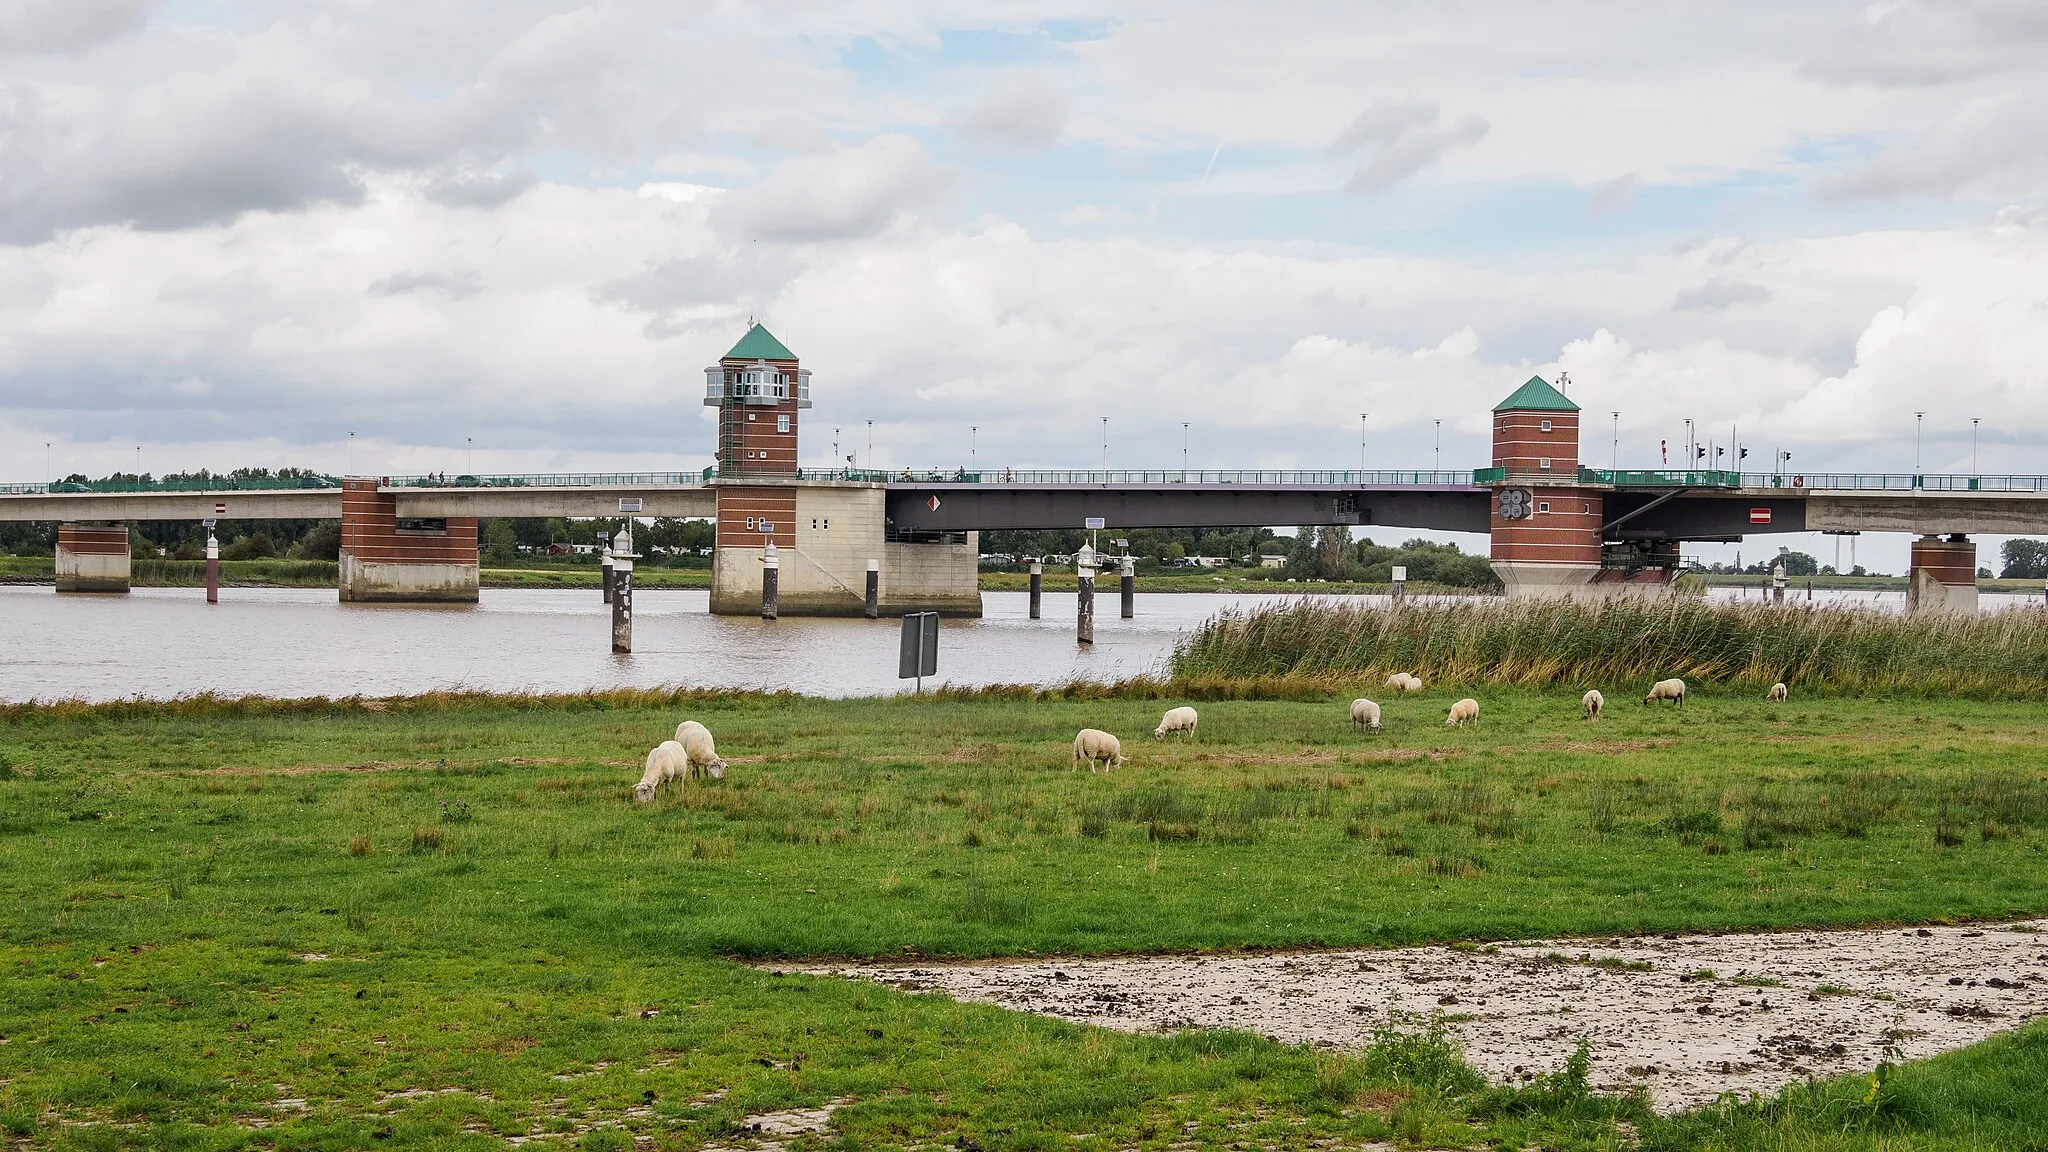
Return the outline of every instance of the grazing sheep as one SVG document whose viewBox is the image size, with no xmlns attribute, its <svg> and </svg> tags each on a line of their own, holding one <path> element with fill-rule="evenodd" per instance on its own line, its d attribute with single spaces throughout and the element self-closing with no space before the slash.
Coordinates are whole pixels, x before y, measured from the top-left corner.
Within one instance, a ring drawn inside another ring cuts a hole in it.
<svg viewBox="0 0 2048 1152">
<path fill-rule="evenodd" d="M 1682 679 L 1673 678 L 1655 682 L 1643 703 L 1647 705 L 1659 700 L 1674 700 L 1678 706 L 1683 707 L 1688 687 Z"/>
<path fill-rule="evenodd" d="M 1397 671 L 1388 676 L 1383 686 L 1389 688 L 1404 689 L 1409 675 L 1404 671 Z"/>
<path fill-rule="evenodd" d="M 1787 685 L 1782 682 L 1776 682 L 1768 691 L 1766 699 L 1772 701 L 1787 701 L 1789 696 Z"/>
<path fill-rule="evenodd" d="M 1595 689 L 1586 691 L 1582 698 L 1582 704 L 1585 714 L 1585 718 L 1590 721 L 1598 719 L 1604 706 L 1604 695 L 1599 691 Z"/>
<path fill-rule="evenodd" d="M 1372 733 L 1378 733 L 1381 729 L 1381 710 L 1379 705 L 1370 699 L 1358 698 L 1350 704 L 1350 715 L 1353 726 L 1362 728 Z"/>
<path fill-rule="evenodd" d="M 1106 771 L 1126 763 L 1126 758 L 1121 754 L 1119 738 L 1109 733 L 1094 729 L 1082 729 L 1076 736 L 1073 747 L 1072 765 L 1077 765 L 1084 759 L 1088 761 L 1091 772 L 1097 771 L 1098 762 Z"/>
<path fill-rule="evenodd" d="M 1461 726 L 1467 723 L 1476 723 L 1479 715 L 1479 703 L 1470 697 L 1457 701 L 1451 708 L 1445 725 L 1452 727 Z"/>
<path fill-rule="evenodd" d="M 1197 711 L 1191 707 L 1182 706 L 1173 708 L 1165 712 L 1159 725 L 1153 732 L 1155 739 L 1162 739 L 1168 732 L 1184 732 L 1190 739 L 1195 735 L 1198 721 Z"/>
<path fill-rule="evenodd" d="M 1410 673 L 1403 671 L 1394 673 L 1389 676 L 1384 686 L 1407 692 L 1418 691 L 1423 688 L 1423 681 L 1418 677 Z"/>
<path fill-rule="evenodd" d="M 677 726 L 675 741 L 687 751 L 689 774 L 692 778 L 701 778 L 707 775 L 713 779 L 723 779 L 728 763 L 717 755 L 712 734 L 703 724 L 693 720 L 687 720 Z"/>
<path fill-rule="evenodd" d="M 635 803 L 644 803 L 653 801 L 660 786 L 670 781 L 683 778 L 690 768 L 689 754 L 681 743 L 666 740 L 648 753 L 643 778 L 633 789 Z"/>
</svg>

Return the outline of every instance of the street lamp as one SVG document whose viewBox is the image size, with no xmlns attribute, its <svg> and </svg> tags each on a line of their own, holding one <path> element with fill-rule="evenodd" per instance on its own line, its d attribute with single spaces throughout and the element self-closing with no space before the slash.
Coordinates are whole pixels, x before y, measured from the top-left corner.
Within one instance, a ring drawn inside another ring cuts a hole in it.
<svg viewBox="0 0 2048 1152">
<path fill-rule="evenodd" d="M 1613 419 L 1613 437 L 1611 449 L 1610 473 L 1618 470 L 1618 424 L 1619 414 L 1618 410 L 1611 410 L 1611 415 Z"/>
<path fill-rule="evenodd" d="M 1925 412 L 1916 410 L 1916 450 L 1914 472 L 1916 478 L 1921 474 L 1922 466 L 1922 430 Z"/>
<path fill-rule="evenodd" d="M 1972 463 L 1971 474 L 1974 479 L 1978 474 L 1978 442 L 1980 418 L 1972 417 Z"/>
<path fill-rule="evenodd" d="M 970 469 L 972 470 L 978 460 L 977 449 L 978 426 L 970 426 Z"/>
<path fill-rule="evenodd" d="M 1102 433 L 1102 466 L 1105 482 L 1107 479 L 1107 426 L 1109 422 L 1109 417 L 1101 417 Z"/>
<path fill-rule="evenodd" d="M 1433 469 L 1441 472 L 1441 419 L 1434 419 L 1434 454 Z"/>
<path fill-rule="evenodd" d="M 873 468 L 873 457 L 872 434 L 873 422 L 871 419 L 866 421 L 867 431 L 867 439 L 866 454 L 863 458 L 868 462 L 867 467 Z"/>
<path fill-rule="evenodd" d="M 1359 448 L 1360 446 L 1360 457 L 1359 478 L 1362 483 L 1364 478 L 1366 455 L 1366 425 L 1368 413 L 1360 413 L 1361 426 Z"/>
<path fill-rule="evenodd" d="M 1183 422 L 1183 482 L 1186 481 L 1189 468 L 1189 459 L 1188 442 L 1189 422 Z"/>
</svg>

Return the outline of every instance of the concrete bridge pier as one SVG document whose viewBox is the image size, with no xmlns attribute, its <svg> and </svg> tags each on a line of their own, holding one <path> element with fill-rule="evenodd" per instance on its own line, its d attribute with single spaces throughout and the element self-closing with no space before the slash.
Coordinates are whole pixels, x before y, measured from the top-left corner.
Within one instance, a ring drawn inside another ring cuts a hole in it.
<svg viewBox="0 0 2048 1152">
<path fill-rule="evenodd" d="M 1907 595 L 1907 612 L 1977 612 L 1979 605 L 1977 578 L 1976 545 L 1963 534 L 1957 533 L 1944 538 L 1937 535 L 1922 535 L 1912 544 Z"/>
<path fill-rule="evenodd" d="M 127 524 L 123 522 L 80 523 L 64 522 L 59 527 L 54 556 L 55 589 L 61 593 L 126 593 L 130 591 L 131 557 Z"/>
<path fill-rule="evenodd" d="M 760 615 L 763 565 L 768 543 L 776 547 L 778 612 L 783 615 L 869 617 L 933 610 L 951 618 L 981 616 L 976 533 L 918 533 L 910 539 L 890 538 L 883 485 L 878 483 L 746 477 L 717 481 L 717 546 L 714 554 L 710 610 L 717 615 Z"/>
<path fill-rule="evenodd" d="M 380 491 L 380 482 L 373 478 L 344 479 L 342 498 L 342 540 L 339 558 L 339 596 L 343 602 L 441 602 L 474 603 L 479 599 L 479 563 L 475 517 L 399 519 L 395 495 Z"/>
</svg>

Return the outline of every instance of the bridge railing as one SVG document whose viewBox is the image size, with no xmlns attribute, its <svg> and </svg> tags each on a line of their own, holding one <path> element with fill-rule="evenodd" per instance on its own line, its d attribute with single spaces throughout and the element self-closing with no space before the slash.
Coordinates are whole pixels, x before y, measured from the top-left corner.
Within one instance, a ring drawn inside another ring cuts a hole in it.
<svg viewBox="0 0 2048 1152">
<path fill-rule="evenodd" d="M 715 468 L 696 472 L 524 474 L 520 475 L 450 475 L 443 473 L 409 476 L 392 476 L 384 478 L 390 488 L 443 488 L 456 489 L 479 488 L 638 486 L 696 486 L 716 476 Z"/>
<path fill-rule="evenodd" d="M 0 495 L 24 495 L 114 493 L 187 493 L 249 491 L 278 491 L 339 488 L 341 484 L 339 477 L 323 476 L 249 478 L 215 477 L 203 480 L 132 481 L 121 480 L 31 482 L 0 484 Z"/>
<path fill-rule="evenodd" d="M 1988 475 L 1978 476 L 1923 474 L 1858 473 L 1803 473 L 1765 474 L 1743 474 L 1743 486 L 1750 488 L 1782 488 L 1795 490 L 1894 491 L 1905 493 L 1916 491 L 1970 492 L 2048 493 L 2048 476 L 2028 475 Z"/>
<path fill-rule="evenodd" d="M 1425 470 L 1417 471 L 1298 470 L 1086 469 L 1077 470 L 1049 469 L 906 469 L 877 474 L 890 483 L 996 484 L 1005 485 L 1175 485 L 1432 486 L 1471 486 L 1473 479 L 1470 471 Z"/>
</svg>

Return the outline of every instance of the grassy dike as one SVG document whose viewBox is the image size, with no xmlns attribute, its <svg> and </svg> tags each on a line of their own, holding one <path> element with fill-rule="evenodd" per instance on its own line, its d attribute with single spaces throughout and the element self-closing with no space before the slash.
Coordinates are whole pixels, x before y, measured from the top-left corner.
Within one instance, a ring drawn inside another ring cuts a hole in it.
<svg viewBox="0 0 2048 1152">
<path fill-rule="evenodd" d="M 2038 1147 L 2048 1027 L 1899 1070 L 1875 1090 L 1863 1079 L 1792 1091 L 1783 1100 L 1658 1120 L 1632 1101 L 1594 1098 L 1568 1069 L 1527 1089 L 1486 1089 L 1427 1031 L 1344 1056 L 1215 1032 L 1139 1037 L 734 963 L 822 955 L 935 957 L 1404 943 L 1582 933 L 1928 921 L 2048 912 L 2048 734 L 2037 705 L 1997 701 L 1763 700 L 1705 692 L 1681 712 L 1616 703 L 1598 727 L 1578 720 L 1575 694 L 1489 689 L 1480 728 L 1444 730 L 1449 691 L 1389 699 L 1383 736 L 1351 734 L 1340 699 L 1210 699 L 1197 742 L 1154 744 L 1160 685 L 889 700 L 625 693 L 579 698 L 432 697 L 372 702 L 186 702 L 0 708 L 0 1130 L 47 1147 L 457 1147 L 537 1132 L 556 1145 L 624 1149 L 635 1135 L 678 1149 L 733 1138 L 741 1116 L 841 1100 L 832 1137 L 846 1147 L 1113 1148 L 1388 1139 L 1419 1146 L 1625 1147 L 1696 1148 Z M 734 767 L 722 784 L 678 788 L 647 809 L 626 802 L 643 751 L 687 715 L 711 724 Z M 1068 770 L 1068 743 L 1084 723 L 1122 733 L 1134 762 L 1111 776 Z M 1314 696 L 1315 690 L 1267 681 L 1207 695 Z"/>
</svg>

